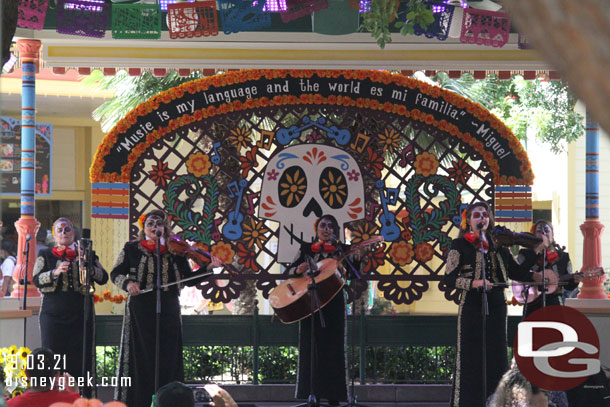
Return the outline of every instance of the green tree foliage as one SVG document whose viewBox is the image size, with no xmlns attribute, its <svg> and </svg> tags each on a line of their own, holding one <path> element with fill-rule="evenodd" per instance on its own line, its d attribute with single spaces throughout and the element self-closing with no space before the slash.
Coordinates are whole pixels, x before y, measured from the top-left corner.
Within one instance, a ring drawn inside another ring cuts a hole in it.
<svg viewBox="0 0 610 407">
<path fill-rule="evenodd" d="M 510 80 L 500 80 L 494 75 L 489 75 L 485 80 L 475 80 L 471 74 L 464 74 L 460 79 L 451 79 L 445 72 L 440 72 L 433 78 L 441 87 L 455 92 L 481 105 L 492 112 L 510 128 L 518 139 L 523 140 L 527 139 L 528 132 L 550 147 L 550 151 L 557 153 L 565 151 L 567 144 L 577 139 L 584 134 L 583 117 L 574 110 L 576 99 L 564 81 L 550 81 L 538 78 L 534 80 L 526 80 L 520 75 L 513 76 Z"/>
<path fill-rule="evenodd" d="M 402 35 L 413 34 L 415 24 L 424 29 L 434 22 L 434 16 L 432 12 L 432 7 L 421 0 L 407 0 L 402 13 L 399 14 L 400 0 L 371 0 L 369 10 L 362 14 L 362 20 L 361 29 L 370 32 L 372 37 L 376 39 L 377 44 L 383 49 L 387 43 L 392 42 L 391 33 L 391 23 L 398 19 L 393 25 Z"/>
<path fill-rule="evenodd" d="M 115 91 L 115 96 L 111 99 L 105 102 L 93 111 L 92 116 L 94 120 L 101 122 L 101 127 L 104 132 L 110 131 L 114 125 L 133 109 L 150 98 L 164 91 L 189 81 L 200 78 L 204 75 L 199 71 L 193 71 L 188 77 L 181 77 L 176 71 L 169 71 L 165 77 L 156 77 L 152 73 L 147 71 L 138 76 L 131 76 L 125 71 L 119 71 L 113 76 L 104 76 L 102 72 L 98 71 L 94 71 L 83 83 L 87 85 L 95 86 L 101 89 L 111 89 Z"/>
</svg>

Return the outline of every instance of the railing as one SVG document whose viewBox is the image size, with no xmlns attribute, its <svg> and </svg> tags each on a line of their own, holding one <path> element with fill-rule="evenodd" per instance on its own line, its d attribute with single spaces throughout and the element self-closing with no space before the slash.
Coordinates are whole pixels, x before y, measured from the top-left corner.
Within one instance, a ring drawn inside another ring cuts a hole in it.
<svg viewBox="0 0 610 407">
<path fill-rule="evenodd" d="M 185 377 L 187 381 L 196 382 L 212 380 L 218 382 L 253 383 L 294 383 L 298 356 L 298 324 L 285 325 L 269 316 L 254 315 L 247 316 L 240 315 L 218 316 L 183 316 L 183 330 Z M 348 344 L 354 341 L 354 361 L 353 372 L 362 384 L 367 382 L 386 383 L 450 383 L 453 371 L 455 355 L 457 316 L 440 316 L 416 315 L 396 316 L 361 315 L 355 318 L 348 316 Z M 122 316 L 112 315 L 101 315 L 96 318 L 96 333 L 98 361 L 98 376 L 112 376 L 116 370 L 116 362 L 121 330 Z M 520 318 L 509 316 L 508 338 L 511 345 Z M 352 349 L 348 347 L 348 357 L 352 357 Z"/>
</svg>

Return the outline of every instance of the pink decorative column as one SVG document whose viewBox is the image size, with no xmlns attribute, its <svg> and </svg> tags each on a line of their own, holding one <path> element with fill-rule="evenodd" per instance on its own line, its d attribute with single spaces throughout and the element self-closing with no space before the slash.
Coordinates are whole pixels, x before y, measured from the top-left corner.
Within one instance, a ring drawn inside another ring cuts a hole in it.
<svg viewBox="0 0 610 407">
<path fill-rule="evenodd" d="M 597 123 L 592 120 L 587 113 L 586 124 L 586 220 L 580 227 L 584 237 L 583 246 L 583 265 L 582 270 L 585 274 L 588 269 L 595 267 L 601 267 L 601 235 L 604 229 L 604 225 L 599 222 L 599 128 Z M 584 279 L 578 297 L 580 299 L 607 299 L 603 285 L 606 277 L 604 275 L 597 278 L 588 278 Z"/>
<path fill-rule="evenodd" d="M 21 39 L 17 41 L 22 72 L 22 105 L 21 150 L 21 217 L 15 224 L 19 237 L 17 262 L 13 274 L 13 279 L 17 282 L 11 295 L 15 297 L 23 297 L 24 287 L 23 281 L 27 280 L 27 297 L 41 296 L 39 292 L 31 283 L 33 266 L 36 259 L 36 234 L 41 224 L 35 218 L 34 190 L 35 174 L 35 131 L 36 127 L 35 76 L 38 69 L 39 51 L 42 43 L 38 40 Z M 29 244 L 29 254 L 26 262 L 24 253 L 28 242 Z"/>
</svg>

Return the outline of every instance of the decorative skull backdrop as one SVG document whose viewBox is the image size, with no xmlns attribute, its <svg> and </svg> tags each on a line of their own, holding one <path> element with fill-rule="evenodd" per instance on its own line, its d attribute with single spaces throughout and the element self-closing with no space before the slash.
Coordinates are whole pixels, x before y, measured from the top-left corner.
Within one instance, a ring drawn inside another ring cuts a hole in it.
<svg viewBox="0 0 610 407">
<path fill-rule="evenodd" d="M 290 262 L 297 252 L 301 242 L 311 242 L 315 236 L 313 225 L 315 220 L 324 214 L 333 215 L 339 223 L 341 236 L 336 239 L 345 239 L 343 226 L 350 222 L 364 218 L 364 189 L 359 167 L 355 159 L 343 150 L 329 146 L 314 144 L 305 144 L 283 149 L 268 161 L 264 175 L 258 213 L 259 218 L 272 220 L 280 223 L 279 234 L 279 243 L 276 260 L 280 262 Z"/>
<path fill-rule="evenodd" d="M 420 298 L 433 282 L 444 292 L 447 299 L 456 300 L 456 292 L 447 290 L 441 283 L 446 251 L 459 229 L 461 207 L 479 199 L 493 204 L 495 183 L 529 184 L 533 178 L 526 154 L 510 130 L 478 105 L 447 91 L 398 75 L 374 71 L 241 71 L 190 82 L 155 97 L 139 106 L 109 133 L 98 150 L 91 172 L 93 182 L 125 182 L 129 187 L 129 209 L 130 235 L 136 237 L 138 215 L 153 208 L 162 208 L 171 215 L 173 231 L 241 270 L 238 276 L 221 273 L 199 284 L 205 298 L 224 303 L 239 296 L 247 280 L 253 280 L 265 297 L 284 277 L 280 263 L 293 260 L 299 241 L 312 241 L 314 219 L 323 214 L 332 213 L 349 232 L 352 244 L 383 234 L 385 242 L 373 247 L 366 257 L 363 278 L 351 287 L 350 295 L 358 295 L 374 280 L 386 299 L 406 305 Z"/>
</svg>

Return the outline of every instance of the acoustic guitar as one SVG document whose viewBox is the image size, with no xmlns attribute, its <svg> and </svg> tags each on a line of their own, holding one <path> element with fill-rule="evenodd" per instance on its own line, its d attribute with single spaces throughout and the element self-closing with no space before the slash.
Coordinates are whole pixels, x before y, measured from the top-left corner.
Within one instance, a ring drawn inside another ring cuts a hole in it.
<svg viewBox="0 0 610 407">
<path fill-rule="evenodd" d="M 288 324 L 299 321 L 309 316 L 311 312 L 312 296 L 307 287 L 312 282 L 305 272 L 302 276 L 286 280 L 273 289 L 269 295 L 269 302 L 273 308 L 276 314 L 283 323 Z M 319 299 L 319 306 L 313 308 L 316 312 L 331 301 L 341 290 L 345 283 L 341 272 L 338 267 L 340 260 L 346 256 L 363 247 L 366 247 L 384 240 L 384 236 L 378 236 L 351 246 L 347 252 L 338 258 L 328 258 L 317 262 L 318 274 L 314 277 L 317 287 L 317 292 Z"/>
<path fill-rule="evenodd" d="M 584 271 L 560 276 L 552 269 L 545 269 L 545 275 L 547 291 L 547 294 L 552 294 L 556 292 L 558 287 L 560 286 L 569 284 L 571 279 L 575 276 L 579 275 L 586 279 L 587 278 L 593 278 L 602 276 L 604 273 L 603 267 L 594 267 Z M 527 298 L 527 303 L 531 303 L 538 299 L 542 294 L 541 290 L 542 282 L 536 282 L 534 283 L 512 283 L 512 289 L 513 295 L 520 304 L 525 304 Z M 540 276 L 539 280 L 541 280 L 542 271 L 532 273 Z"/>
</svg>

